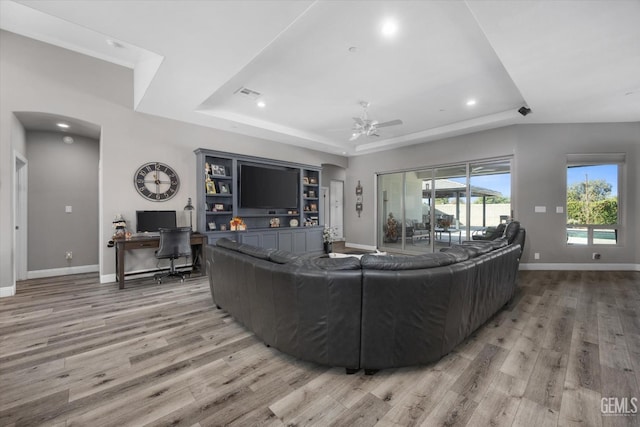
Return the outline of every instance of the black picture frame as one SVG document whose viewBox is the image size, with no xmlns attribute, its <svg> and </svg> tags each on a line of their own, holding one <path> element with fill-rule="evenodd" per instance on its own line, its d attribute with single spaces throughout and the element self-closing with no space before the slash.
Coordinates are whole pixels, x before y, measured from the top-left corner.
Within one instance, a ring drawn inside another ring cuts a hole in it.
<svg viewBox="0 0 640 427">
<path fill-rule="evenodd" d="M 221 165 L 219 165 L 213 164 L 215 165 L 211 165 L 211 167 L 212 175 L 225 176 L 226 176 L 226 170 L 225 166 Z"/>
<path fill-rule="evenodd" d="M 226 194 L 230 193 L 230 189 L 228 183 L 220 182 L 219 185 L 219 193 L 222 194 Z"/>
</svg>

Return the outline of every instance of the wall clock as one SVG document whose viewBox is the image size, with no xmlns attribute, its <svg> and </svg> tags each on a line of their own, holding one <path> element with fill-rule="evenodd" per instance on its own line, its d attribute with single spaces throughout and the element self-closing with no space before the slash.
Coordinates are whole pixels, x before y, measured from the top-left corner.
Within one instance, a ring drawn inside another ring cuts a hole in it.
<svg viewBox="0 0 640 427">
<path fill-rule="evenodd" d="M 178 191 L 180 184 L 179 178 L 176 172 L 169 166 L 165 164 L 157 162 L 150 162 L 144 164 L 138 168 L 134 175 L 134 185 L 141 196 L 149 200 L 156 201 L 164 201 L 173 197 Z"/>
</svg>

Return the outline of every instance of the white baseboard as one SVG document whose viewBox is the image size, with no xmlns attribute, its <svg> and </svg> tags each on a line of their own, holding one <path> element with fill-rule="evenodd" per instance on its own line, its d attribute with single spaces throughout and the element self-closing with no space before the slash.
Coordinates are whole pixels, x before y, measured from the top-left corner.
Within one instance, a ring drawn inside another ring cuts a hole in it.
<svg viewBox="0 0 640 427">
<path fill-rule="evenodd" d="M 640 271 L 640 264 L 606 263 L 521 263 L 519 267 L 522 270 L 551 270 L 584 271 Z"/>
<path fill-rule="evenodd" d="M 13 286 L 5 287 L 0 287 L 0 298 L 5 297 L 14 296 L 16 292 L 16 285 L 14 284 Z"/>
<path fill-rule="evenodd" d="M 98 272 L 99 270 L 99 265 L 88 265 L 71 267 L 67 267 L 51 269 L 30 271 L 27 272 L 27 279 L 34 279 L 47 277 L 68 275 L 85 273 Z"/>
<path fill-rule="evenodd" d="M 345 242 L 345 247 L 349 247 L 359 249 L 373 251 L 374 251 L 378 248 L 376 246 L 359 244 L 353 243 Z"/>
<path fill-rule="evenodd" d="M 112 283 L 116 281 L 116 275 L 114 272 L 113 274 L 109 274 L 103 275 L 100 276 L 100 282 L 101 284 L 108 283 Z"/>
</svg>

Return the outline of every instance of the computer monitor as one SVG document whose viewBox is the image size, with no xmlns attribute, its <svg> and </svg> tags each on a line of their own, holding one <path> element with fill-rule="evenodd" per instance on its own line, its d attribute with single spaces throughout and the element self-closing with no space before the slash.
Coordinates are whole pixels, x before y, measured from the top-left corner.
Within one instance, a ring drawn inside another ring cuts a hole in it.
<svg viewBox="0 0 640 427">
<path fill-rule="evenodd" d="M 160 228 L 176 228 L 176 211 L 144 210 L 146 211 L 136 211 L 136 231 L 139 233 L 150 232 L 154 233 L 158 232 Z"/>
</svg>

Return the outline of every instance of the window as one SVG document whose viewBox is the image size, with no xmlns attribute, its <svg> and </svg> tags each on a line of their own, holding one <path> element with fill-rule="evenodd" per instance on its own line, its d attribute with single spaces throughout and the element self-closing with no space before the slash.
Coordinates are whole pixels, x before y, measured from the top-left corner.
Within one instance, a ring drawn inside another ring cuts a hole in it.
<svg viewBox="0 0 640 427">
<path fill-rule="evenodd" d="M 624 155 L 569 155 L 567 169 L 567 202 L 566 206 L 567 222 L 567 245 L 617 245 L 620 238 L 620 179 L 622 167 L 624 163 Z"/>
</svg>

